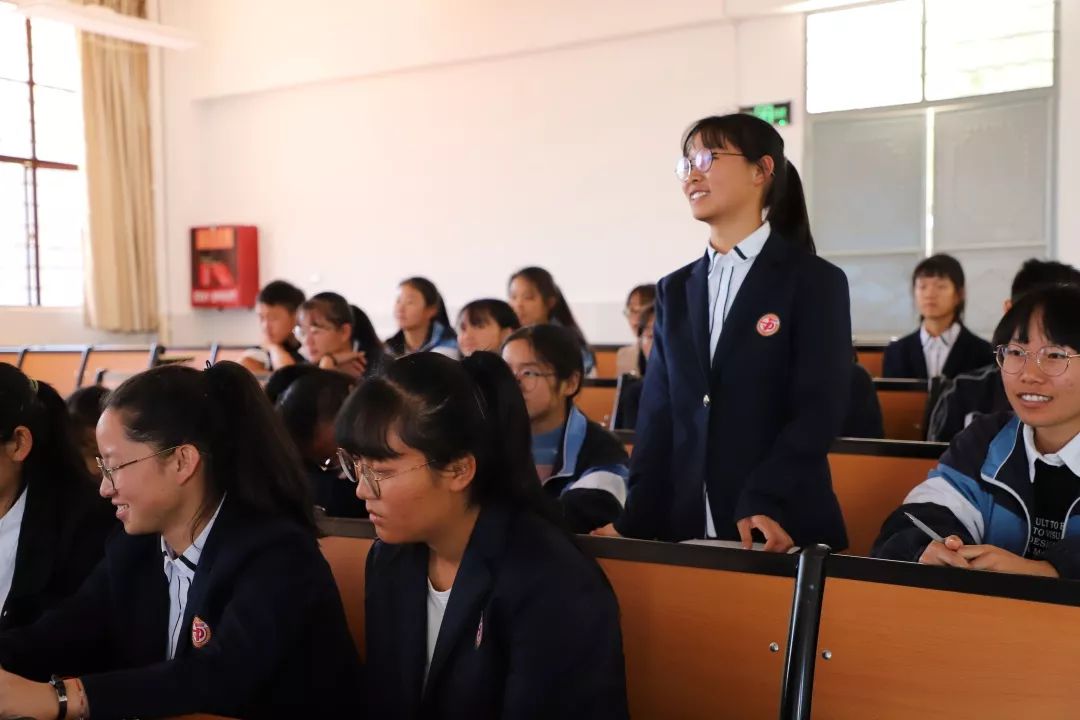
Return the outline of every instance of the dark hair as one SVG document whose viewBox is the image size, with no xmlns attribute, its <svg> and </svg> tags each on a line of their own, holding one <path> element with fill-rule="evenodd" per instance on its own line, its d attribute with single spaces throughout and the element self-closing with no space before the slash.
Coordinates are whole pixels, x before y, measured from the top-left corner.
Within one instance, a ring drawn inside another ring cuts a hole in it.
<svg viewBox="0 0 1080 720">
<path fill-rule="evenodd" d="M 320 369 L 317 365 L 306 363 L 297 363 L 293 365 L 285 366 L 273 372 L 267 380 L 264 390 L 271 404 L 275 405 L 286 389 L 302 376 L 316 371 Z"/>
<path fill-rule="evenodd" d="M 560 382 L 569 381 L 576 372 L 578 379 L 578 388 L 569 400 L 579 393 L 585 376 L 581 347 L 573 333 L 566 328 L 549 324 L 523 327 L 510 335 L 504 343 L 503 348 L 517 340 L 523 340 L 529 343 L 539 361 L 552 367 L 556 378 Z"/>
<path fill-rule="evenodd" d="M 508 303 L 502 300 L 490 298 L 486 298 L 473 301 L 465 305 L 461 310 L 458 316 L 459 325 L 462 318 L 466 319 L 470 325 L 481 326 L 490 321 L 495 323 L 502 329 L 508 329 L 515 330 L 521 327 L 520 322 L 516 314 Z"/>
<path fill-rule="evenodd" d="M 161 449 L 192 443 L 202 455 L 208 492 L 198 519 L 208 519 L 225 492 L 232 501 L 264 515 L 287 517 L 315 535 L 316 531 L 313 504 L 297 451 L 254 376 L 235 362 L 220 362 L 202 371 L 179 365 L 158 366 L 128 379 L 109 395 L 105 408 L 120 413 L 128 438 Z"/>
<path fill-rule="evenodd" d="M 346 324 L 352 325 L 354 321 L 352 308 L 343 296 L 334 292 L 320 292 L 301 304 L 299 309 L 304 312 L 316 311 L 323 315 L 327 322 L 338 328 Z"/>
<path fill-rule="evenodd" d="M 389 446 L 389 433 L 396 431 L 405 445 L 422 453 L 435 469 L 443 469 L 470 453 L 476 458 L 476 474 L 468 492 L 471 505 L 500 504 L 523 508 L 553 520 L 558 516 L 543 493 L 532 456 L 530 423 L 522 394 L 513 374 L 499 356 L 481 350 L 458 362 L 437 353 L 417 353 L 390 362 L 384 374 L 363 383 L 348 399 L 337 417 L 336 438 L 342 447 L 362 457 L 383 461 L 399 455 Z"/>
<path fill-rule="evenodd" d="M 911 281 L 913 288 L 919 278 L 942 278 L 950 280 L 956 289 L 957 293 L 962 295 L 965 287 L 965 278 L 963 269 L 958 260 L 948 254 L 937 254 L 923 260 L 917 264 L 912 274 Z M 955 310 L 956 321 L 962 321 L 966 301 L 962 296 Z"/>
<path fill-rule="evenodd" d="M 1073 266 L 1054 261 L 1045 261 L 1033 258 L 1024 262 L 1021 268 L 1014 277 L 1011 288 L 1011 299 L 1014 303 L 1024 294 L 1039 286 L 1050 285 L 1075 285 L 1080 286 L 1080 272 Z"/>
<path fill-rule="evenodd" d="M 261 289 L 257 297 L 257 302 L 266 305 L 285 307 L 290 313 L 295 313 L 305 301 L 305 295 L 303 291 L 288 282 L 281 280 L 273 280 Z"/>
<path fill-rule="evenodd" d="M 773 160 L 773 177 L 764 198 L 764 206 L 768 208 L 767 220 L 788 242 L 811 253 L 817 253 L 812 235 L 801 179 L 793 164 L 784 156 L 784 140 L 772 125 L 756 117 L 742 113 L 719 116 L 710 116 L 697 121 L 686 131 L 681 144 L 681 152 L 686 155 L 695 136 L 699 136 L 703 146 L 708 149 L 737 149 L 748 162 L 759 164 L 766 155 Z"/>
<path fill-rule="evenodd" d="M 625 304 L 628 308 L 634 297 L 639 297 L 643 306 L 651 306 L 655 303 L 656 293 L 656 283 L 644 284 L 635 286 L 630 292 L 627 297 Z"/>
<path fill-rule="evenodd" d="M 352 389 L 354 382 L 349 376 L 335 371 L 316 368 L 311 372 L 300 374 L 280 393 L 275 404 L 276 409 L 287 431 L 303 454 L 307 452 L 313 440 L 316 427 L 322 422 L 333 421 Z"/>
<path fill-rule="evenodd" d="M 995 347 L 1010 343 L 1014 337 L 1024 344 L 1029 341 L 1029 329 L 1032 319 L 1038 316 L 1043 334 L 1051 343 L 1080 350 L 1080 287 L 1073 285 L 1043 285 L 1023 294 L 1003 317 L 995 330 L 992 341 Z"/>
<path fill-rule="evenodd" d="M 644 376 L 647 366 L 647 358 L 640 344 L 640 340 L 648 326 L 649 322 L 655 318 L 655 305 L 649 305 L 643 309 L 640 315 L 636 329 L 636 333 L 639 340 L 638 349 L 638 370 L 640 375 Z"/>
<path fill-rule="evenodd" d="M 367 314 L 356 305 L 350 305 L 352 317 L 352 340 L 354 348 L 365 353 L 366 368 L 363 376 L 368 377 L 380 370 L 383 364 L 386 351 L 384 344 L 378 336 Z"/>
<path fill-rule="evenodd" d="M 100 385 L 92 385 L 76 390 L 66 399 L 66 407 L 73 424 L 79 428 L 95 428 L 102 413 L 105 399 L 109 393 L 108 389 Z"/>
<path fill-rule="evenodd" d="M 533 265 L 522 269 L 513 274 L 508 285 L 519 277 L 523 277 L 535 287 L 545 303 L 554 302 L 549 313 L 550 319 L 558 324 L 570 329 L 576 336 L 582 347 L 587 347 L 587 342 L 561 290 L 556 284 L 552 275 L 545 269 Z"/>
<path fill-rule="evenodd" d="M 92 483 L 78 445 L 74 438 L 65 402 L 49 384 L 32 380 L 11 364 L 0 363 L 0 441 L 5 442 L 11 439 L 17 426 L 25 426 L 32 436 L 33 444 L 23 466 L 23 483 L 44 482 L 72 485 Z"/>
<path fill-rule="evenodd" d="M 411 277 L 402 281 L 399 286 L 408 286 L 416 290 L 422 295 L 426 307 L 436 306 L 437 310 L 434 321 L 439 322 L 449 330 L 453 329 L 450 323 L 445 304 L 441 295 L 433 282 L 423 277 Z"/>
</svg>

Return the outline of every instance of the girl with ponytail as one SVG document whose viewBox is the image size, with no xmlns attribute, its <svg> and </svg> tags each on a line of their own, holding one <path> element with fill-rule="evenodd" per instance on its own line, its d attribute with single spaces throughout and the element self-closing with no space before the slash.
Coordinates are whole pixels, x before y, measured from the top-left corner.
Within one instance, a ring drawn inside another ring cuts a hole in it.
<svg viewBox="0 0 1080 720">
<path fill-rule="evenodd" d="M 12 365 L 0 363 L 0 609 L 0 631 L 27 625 L 77 590 L 102 557 L 106 537 L 116 526 L 108 505 L 97 494 L 72 432 L 65 403 L 50 385 L 32 380 Z"/>
<path fill-rule="evenodd" d="M 597 564 L 579 550 L 568 533 L 558 525 L 558 511 L 543 494 L 530 451 L 530 424 L 522 394 L 509 367 L 495 354 L 479 351 L 458 363 L 435 353 L 414 354 L 391 363 L 384 374 L 361 385 L 341 408 L 336 427 L 341 465 L 367 506 L 379 538 L 367 557 L 365 612 L 369 716 L 404 718 L 449 717 L 627 717 L 623 655 L 616 598 Z"/>
<path fill-rule="evenodd" d="M 846 532 L 830 479 L 827 453 L 844 420 L 849 392 L 851 335 L 848 285 L 844 272 L 816 255 L 799 173 L 785 155 L 783 139 L 770 124 L 751 116 L 740 114 L 705 118 L 693 124 L 682 139 L 676 173 L 693 217 L 709 226 L 709 239 L 702 257 L 662 279 L 655 304 L 654 341 L 640 401 L 626 508 L 618 521 L 596 532 L 677 541 L 700 537 L 741 541 L 748 549 L 756 538 L 770 551 L 785 552 L 794 545 L 825 543 L 838 551 L 847 546 Z"/>
<path fill-rule="evenodd" d="M 240 365 L 224 362 L 202 371 L 175 365 L 155 368 L 130 378 L 109 395 L 97 429 L 102 475 L 100 494 L 111 502 L 124 529 L 107 542 L 105 558 L 72 599 L 33 625 L 0 636 L 0 715 L 43 717 L 156 717 L 201 713 L 250 718 L 348 715 L 356 708 L 347 694 L 326 688 L 349 688 L 359 681 L 359 665 L 335 583 L 317 545 L 313 511 L 298 455 L 254 377 Z"/>
</svg>

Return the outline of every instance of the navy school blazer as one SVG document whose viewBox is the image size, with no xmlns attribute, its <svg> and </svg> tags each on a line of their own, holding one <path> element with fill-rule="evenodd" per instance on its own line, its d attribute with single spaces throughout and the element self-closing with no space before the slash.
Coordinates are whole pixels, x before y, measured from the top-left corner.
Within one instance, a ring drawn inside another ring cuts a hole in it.
<svg viewBox="0 0 1080 720">
<path fill-rule="evenodd" d="M 33 625 L 0 635 L 0 664 L 6 670 L 40 681 L 53 674 L 82 677 L 93 716 L 99 720 L 126 717 L 156 717 L 203 713 L 242 718 L 344 717 L 357 714 L 360 667 L 336 585 L 314 537 L 289 519 L 257 515 L 227 498 L 209 535 L 190 590 L 175 660 L 167 660 L 169 597 L 159 536 L 114 534 L 108 542 L 104 559 L 78 593 Z M 194 637 L 204 622 L 209 632 Z"/>
<path fill-rule="evenodd" d="M 119 527 L 111 504 L 102 498 L 91 484 L 83 481 L 60 483 L 51 478 L 39 478 L 27 484 L 24 514 L 20 530 L 12 584 L 0 617 L 0 632 L 32 624 L 45 612 L 76 592 L 101 560 L 108 536 Z"/>
<path fill-rule="evenodd" d="M 827 454 L 844 421 L 851 385 L 851 332 L 848 284 L 843 271 L 818 256 L 792 246 L 774 230 L 752 266 L 735 299 L 710 362 L 707 255 L 663 278 L 658 287 L 653 349 L 641 397 L 626 509 L 614 527 L 625 536 L 679 541 L 705 536 L 705 486 L 719 539 L 738 539 L 737 520 L 761 513 L 779 522 L 799 546 L 823 542 L 838 551 L 848 546 L 844 522 L 831 483 Z"/>
<path fill-rule="evenodd" d="M 919 329 L 890 343 L 884 351 L 882 376 L 890 378 L 903 378 L 928 379 L 928 372 Z M 970 372 L 994 363 L 994 352 L 990 343 L 977 336 L 961 324 L 961 329 L 954 346 L 951 348 L 941 374 L 947 378 L 953 378 L 959 374 Z"/>
<path fill-rule="evenodd" d="M 427 634 L 428 550 L 424 544 L 390 545 L 377 541 L 367 557 L 366 579 L 367 717 L 398 719 L 578 718 L 622 720 L 628 717 L 623 653 L 617 600 L 596 562 L 578 549 L 568 534 L 531 513 L 487 505 L 482 509 L 455 580 L 436 645 L 426 684 L 424 680 Z"/>
</svg>

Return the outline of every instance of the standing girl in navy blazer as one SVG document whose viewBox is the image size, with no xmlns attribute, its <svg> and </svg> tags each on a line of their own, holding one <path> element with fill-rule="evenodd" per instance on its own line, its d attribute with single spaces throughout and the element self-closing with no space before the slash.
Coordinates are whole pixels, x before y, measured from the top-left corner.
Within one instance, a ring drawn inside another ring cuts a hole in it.
<svg viewBox="0 0 1080 720">
<path fill-rule="evenodd" d="M 784 156 L 782 139 L 772 126 L 750 115 L 709 117 L 694 124 L 685 137 L 677 173 L 694 217 L 710 226 L 710 240 L 702 257 L 664 278 L 658 286 L 653 346 L 640 403 L 627 506 L 620 520 L 598 532 L 677 541 L 705 537 L 740 540 L 749 547 L 754 529 L 763 533 L 767 550 L 785 551 L 792 546 L 821 542 L 841 550 L 847 543 L 843 519 L 831 485 L 827 454 L 845 416 L 850 385 L 851 340 L 848 286 L 844 272 L 816 255 L 798 174 Z"/>
<path fill-rule="evenodd" d="M 345 405 L 336 425 L 342 465 L 357 484 L 357 495 L 366 502 L 379 539 L 368 554 L 366 576 L 367 716 L 402 720 L 452 718 L 567 718 L 620 719 L 628 717 L 620 625 L 614 593 L 596 562 L 581 551 L 554 518 L 551 503 L 543 496 L 531 457 L 528 415 L 513 374 L 496 354 L 480 351 L 458 363 L 434 353 L 415 354 L 391 363 L 385 375 L 362 384 Z"/>
<path fill-rule="evenodd" d="M 297 454 L 253 376 L 236 363 L 221 363 L 202 372 L 182 366 L 162 366 L 132 377 L 110 395 L 97 432 L 103 475 L 100 491 L 114 506 L 125 531 L 110 538 L 103 560 L 76 595 L 31 626 L 0 635 L 0 716 L 126 718 L 206 713 L 247 718 L 346 717 L 358 712 L 359 663 L 332 574 L 318 547 L 312 508 Z"/>
<path fill-rule="evenodd" d="M 962 324 L 965 304 L 965 278 L 961 264 L 950 255 L 938 254 L 925 259 L 917 265 L 912 275 L 912 287 L 921 322 L 919 330 L 890 343 L 885 349 L 882 377 L 925 379 L 942 376 L 949 379 L 993 364 L 993 349 L 989 342 L 975 335 Z"/>
</svg>

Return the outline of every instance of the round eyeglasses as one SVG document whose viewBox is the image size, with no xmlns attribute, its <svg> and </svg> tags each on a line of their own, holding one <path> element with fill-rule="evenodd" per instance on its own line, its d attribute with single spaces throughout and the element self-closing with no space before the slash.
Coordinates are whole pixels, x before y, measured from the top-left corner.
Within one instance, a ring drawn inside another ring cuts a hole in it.
<svg viewBox="0 0 1080 720">
<path fill-rule="evenodd" d="M 691 156 L 679 158 L 676 164 L 676 175 L 681 182 L 686 182 L 695 168 L 701 173 L 708 172 L 716 158 L 723 156 L 737 156 L 744 157 L 743 153 L 724 151 L 714 151 L 706 149 L 700 149 Z"/>
<path fill-rule="evenodd" d="M 1080 357 L 1078 354 L 1069 354 L 1067 350 L 1059 346 L 1045 346 L 1036 351 L 1028 351 L 1016 344 L 998 345 L 995 351 L 996 361 L 1003 372 L 1012 375 L 1021 373 L 1029 356 L 1034 356 L 1036 364 L 1045 375 L 1052 377 L 1060 376 L 1066 372 L 1072 358 Z"/>
</svg>

